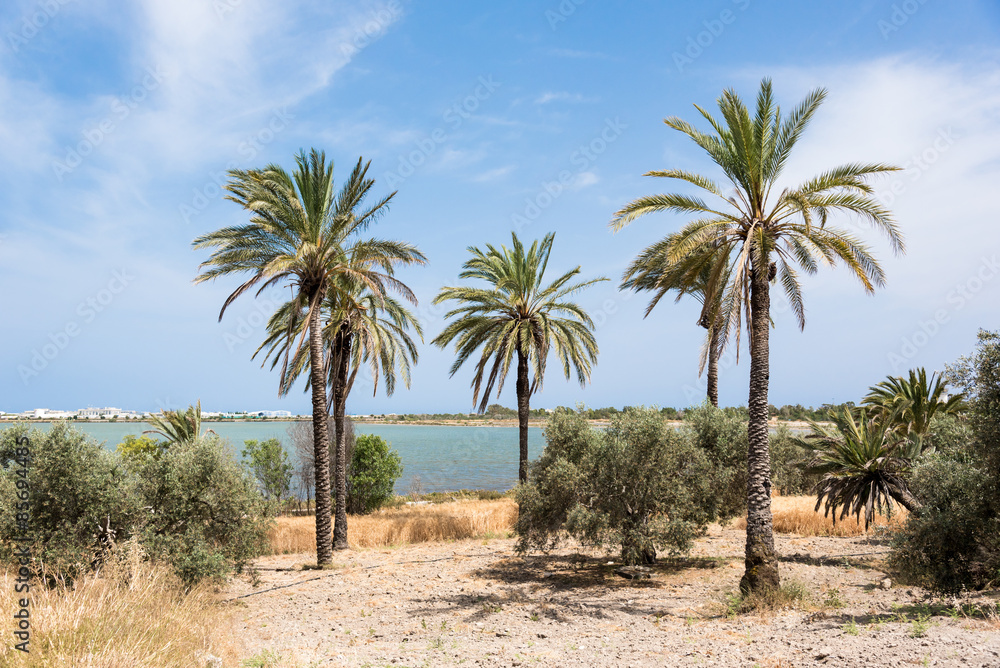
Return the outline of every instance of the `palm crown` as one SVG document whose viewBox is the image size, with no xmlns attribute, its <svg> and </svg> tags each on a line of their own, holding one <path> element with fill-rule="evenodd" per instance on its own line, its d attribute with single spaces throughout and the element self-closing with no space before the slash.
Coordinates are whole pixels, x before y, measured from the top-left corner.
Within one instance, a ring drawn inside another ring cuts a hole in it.
<svg viewBox="0 0 1000 668">
<path fill-rule="evenodd" d="M 671 234 L 643 250 L 629 266 L 624 274 L 620 289 L 630 289 L 636 292 L 644 291 L 654 293 L 644 313 L 647 317 L 659 302 L 668 292 L 675 291 L 677 302 L 685 295 L 691 295 L 703 305 L 697 324 L 707 330 L 706 340 L 702 348 L 699 372 L 708 364 L 709 372 L 707 392 L 712 405 L 718 406 L 718 360 L 722 353 L 725 343 L 721 335 L 722 324 L 720 314 L 724 287 L 728 283 L 730 259 L 719 254 L 719 248 L 713 244 L 706 244 L 691 252 L 710 256 L 699 262 L 684 263 L 672 262 L 670 257 L 679 235 Z M 720 276 L 714 276 L 714 267 L 721 264 L 723 271 Z"/>
<path fill-rule="evenodd" d="M 695 106 L 716 132 L 708 135 L 678 117 L 665 118 L 666 125 L 689 136 L 720 167 L 734 188 L 729 192 L 705 176 L 678 169 L 651 171 L 647 175 L 687 182 L 715 197 L 719 204 L 710 204 L 696 195 L 674 193 L 640 197 L 619 211 L 610 225 L 616 231 L 644 214 L 666 211 L 699 216 L 678 232 L 663 258 L 674 275 L 686 277 L 688 281 L 710 267 L 707 287 L 723 294 L 721 307 L 725 336 L 739 333 L 744 310 L 750 326 L 750 286 L 755 266 L 768 275 L 775 273 L 802 328 L 805 320 L 797 268 L 814 274 L 820 263 L 834 264 L 839 260 L 849 267 L 869 293 L 884 283 L 884 272 L 865 244 L 848 231 L 828 224 L 831 212 L 840 211 L 855 213 L 886 235 L 894 252 L 904 251 L 904 240 L 890 212 L 878 201 L 866 179 L 870 176 L 899 169 L 882 163 L 852 163 L 838 167 L 772 197 L 772 191 L 792 151 L 827 92 L 817 88 L 784 119 L 774 100 L 770 79 L 762 81 L 754 117 L 735 92 L 727 89 L 719 101 L 722 120 Z M 716 261 L 718 257 L 734 258 L 727 286 L 722 283 L 730 264 Z M 713 254 L 702 251 L 707 244 L 715 248 Z"/>
<path fill-rule="evenodd" d="M 924 368 L 909 371 L 908 378 L 892 376 L 870 388 L 870 392 L 864 399 L 864 403 L 872 409 L 893 428 L 905 436 L 917 439 L 921 439 L 929 433 L 931 420 L 937 413 L 955 415 L 966 409 L 965 394 L 959 393 L 951 396 L 947 394 L 947 382 L 936 373 L 932 373 L 929 379 Z"/>
<path fill-rule="evenodd" d="M 541 389 L 549 351 L 553 349 L 568 380 L 573 369 L 581 386 L 586 383 L 599 351 L 592 332 L 593 321 L 583 308 L 565 298 L 590 285 L 607 279 L 601 278 L 575 283 L 570 281 L 581 272 L 579 267 L 567 272 L 545 287 L 543 279 L 554 237 L 550 232 L 540 244 L 536 241 L 527 250 L 514 233 L 512 249 L 487 245 L 486 253 L 475 247 L 467 248 L 473 257 L 465 263 L 459 279 L 483 279 L 490 287 L 444 287 L 434 301 L 435 305 L 452 299 L 462 304 L 446 314 L 445 319 L 455 319 L 431 342 L 443 348 L 456 339 L 457 357 L 449 372 L 452 376 L 479 348 L 483 348 L 472 385 L 474 404 L 482 391 L 478 411 L 484 413 L 494 390 L 499 394 L 516 352 L 529 362 L 532 372 L 529 395 Z"/>
<path fill-rule="evenodd" d="M 149 418 L 148 422 L 154 429 L 144 431 L 143 434 L 159 434 L 165 438 L 168 443 L 182 443 L 194 441 L 210 433 L 214 434 L 214 430 L 208 429 L 202 435 L 201 430 L 202 414 L 200 400 L 194 405 L 190 406 L 185 410 L 163 410 L 160 416 L 154 415 Z"/>
<path fill-rule="evenodd" d="M 420 355 L 409 332 L 412 328 L 421 339 L 424 332 L 418 320 L 401 302 L 389 295 L 376 295 L 356 281 L 351 286 L 330 289 L 321 304 L 323 327 L 324 356 L 323 363 L 329 389 L 335 384 L 337 334 L 345 323 L 355 339 L 350 354 L 350 387 L 360 369 L 366 367 L 373 385 L 373 393 L 377 392 L 380 379 L 384 379 L 386 395 L 392 396 L 399 379 L 409 389 L 411 368 Z M 282 305 L 269 320 L 267 337 L 253 356 L 265 351 L 264 364 L 270 358 L 272 370 L 286 357 L 293 338 L 303 336 L 308 325 L 305 309 L 302 304 L 293 300 Z M 299 346 L 289 362 L 283 366 L 282 392 L 287 393 L 295 382 L 310 366 L 309 347 Z M 309 388 L 309 379 L 306 373 L 306 383 Z M 413 297 L 408 291 L 403 296 Z M 332 392 L 328 403 L 333 401 Z"/>
<path fill-rule="evenodd" d="M 812 433 L 799 442 L 814 451 L 814 455 L 807 472 L 823 475 L 816 486 L 817 498 L 816 511 L 825 502 L 825 514 L 833 513 L 833 518 L 836 523 L 838 506 L 841 520 L 851 514 L 859 518 L 864 512 L 866 531 L 876 513 L 888 514 L 893 500 L 914 513 L 922 507 L 907 487 L 906 474 L 913 462 L 920 454 L 920 443 L 907 438 L 892 427 L 892 421 L 879 419 L 865 408 L 852 409 L 845 407 L 830 413 L 831 427 L 810 421 Z"/>
<path fill-rule="evenodd" d="M 201 282 L 233 273 L 251 272 L 251 277 L 227 298 L 220 313 L 220 319 L 229 305 L 244 292 L 255 286 L 261 291 L 288 279 L 299 294 L 306 296 L 310 312 L 319 306 L 331 277 L 348 276 L 380 294 L 400 284 L 390 275 L 393 264 L 423 262 L 424 258 L 411 244 L 375 239 L 356 239 L 357 235 L 385 213 L 393 193 L 366 207 L 361 208 L 375 181 L 367 177 L 369 164 L 359 160 L 338 194 L 334 192 L 333 163 L 327 164 L 324 152 L 313 150 L 308 156 L 303 152 L 296 156 L 297 170 L 291 175 L 278 165 L 270 165 L 261 170 L 232 170 L 228 198 L 252 212 L 249 224 L 227 227 L 195 238 L 194 248 L 218 248 L 201 267 L 206 268 L 195 280 Z"/>
</svg>

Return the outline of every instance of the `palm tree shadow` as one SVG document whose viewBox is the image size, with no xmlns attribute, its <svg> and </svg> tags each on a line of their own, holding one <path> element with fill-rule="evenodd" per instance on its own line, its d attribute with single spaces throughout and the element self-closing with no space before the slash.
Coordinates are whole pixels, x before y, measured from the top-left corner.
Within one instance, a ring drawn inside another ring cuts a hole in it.
<svg viewBox="0 0 1000 668">
<path fill-rule="evenodd" d="M 813 566 L 838 566 L 856 568 L 868 570 L 884 570 L 884 566 L 880 562 L 876 556 L 868 557 L 864 555 L 852 557 L 824 556 L 814 556 L 807 554 L 780 555 L 779 560 L 783 562 L 803 564 Z"/>
<path fill-rule="evenodd" d="M 727 563 L 729 559 L 693 558 L 663 558 L 650 567 L 650 578 L 629 580 L 615 574 L 621 563 L 608 564 L 608 559 L 580 554 L 566 555 L 534 555 L 500 560 L 489 566 L 468 573 L 472 578 L 486 581 L 487 592 L 463 592 L 424 600 L 425 606 L 413 611 L 418 615 L 441 613 L 443 604 L 451 611 L 465 612 L 467 623 L 488 623 L 491 616 L 507 608 L 517 606 L 525 608 L 526 616 L 533 621 L 547 620 L 565 622 L 574 617 L 583 616 L 599 619 L 609 619 L 611 610 L 637 617 L 660 616 L 664 615 L 662 603 L 654 600 L 634 601 L 614 594 L 629 590 L 663 590 L 669 577 L 694 571 L 717 568 Z"/>
</svg>

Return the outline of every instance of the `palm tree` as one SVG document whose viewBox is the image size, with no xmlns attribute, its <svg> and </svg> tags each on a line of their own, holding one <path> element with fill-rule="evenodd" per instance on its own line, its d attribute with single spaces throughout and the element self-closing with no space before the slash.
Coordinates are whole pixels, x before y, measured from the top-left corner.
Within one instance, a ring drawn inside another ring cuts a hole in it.
<svg viewBox="0 0 1000 668">
<path fill-rule="evenodd" d="M 446 320 L 455 318 L 432 343 L 444 349 L 454 340 L 457 358 L 450 370 L 451 377 L 481 347 L 482 351 L 472 383 L 474 406 L 482 393 L 477 412 L 484 413 L 494 390 L 498 396 L 516 353 L 520 459 L 519 480 L 526 483 L 528 454 L 527 434 L 530 396 L 541 389 L 549 352 L 554 351 L 568 380 L 573 369 L 582 387 L 590 377 L 592 363 L 596 361 L 598 348 L 592 332 L 594 322 L 578 304 L 564 300 L 570 295 L 606 278 L 570 283 L 580 272 L 579 265 L 546 286 L 543 281 L 554 237 L 550 232 L 539 245 L 537 240 L 526 250 L 516 234 L 512 232 L 512 249 L 487 245 L 486 253 L 475 247 L 467 248 L 473 256 L 463 266 L 459 279 L 481 279 L 488 287 L 444 287 L 434 300 L 435 305 L 453 300 L 460 305 L 445 315 Z"/>
<path fill-rule="evenodd" d="M 288 285 L 307 313 L 308 327 L 299 338 L 297 348 L 309 345 L 316 477 L 316 533 L 318 566 L 327 566 L 332 560 L 328 420 L 322 332 L 321 305 L 332 277 L 347 276 L 366 285 L 372 292 L 381 293 L 396 280 L 386 274 L 387 256 L 399 256 L 414 252 L 411 246 L 397 242 L 356 238 L 384 213 L 395 192 L 369 205 L 363 204 L 375 181 L 366 177 L 369 165 L 360 159 L 338 193 L 334 188 L 333 162 L 327 163 L 325 153 L 312 149 L 308 155 L 301 151 L 295 158 L 297 167 L 292 175 L 274 163 L 262 169 L 229 171 L 228 198 L 250 212 L 250 223 L 226 227 L 194 239 L 194 248 L 215 248 L 211 257 L 201 265 L 203 272 L 195 279 L 196 283 L 232 274 L 250 273 L 250 277 L 227 297 L 220 313 L 220 321 L 227 307 L 238 297 L 256 286 L 257 294 L 271 286 Z"/>
<path fill-rule="evenodd" d="M 378 392 L 379 379 L 384 379 L 386 396 L 394 394 L 398 376 L 409 389 L 411 368 L 418 358 L 418 350 L 408 331 L 412 328 L 422 340 L 423 330 L 415 316 L 398 301 L 387 294 L 374 294 L 359 282 L 341 277 L 332 283 L 322 304 L 324 367 L 329 390 L 327 408 L 334 416 L 336 451 L 334 455 L 335 506 L 334 547 L 341 550 L 347 547 L 346 490 L 346 402 L 360 369 L 366 367 L 373 385 L 373 396 Z M 292 300 L 279 308 L 268 322 L 268 336 L 253 356 L 266 349 L 265 362 L 273 356 L 272 368 L 287 355 L 292 338 L 287 334 L 300 335 L 307 326 L 306 309 Z M 310 348 L 300 347 L 283 371 L 283 391 L 288 392 L 295 381 L 311 364 Z M 416 298 L 404 284 L 395 283 L 405 298 L 415 304 Z M 423 256 L 413 250 L 413 256 L 399 260 L 422 261 Z M 307 377 L 306 390 L 312 387 Z"/>
<path fill-rule="evenodd" d="M 892 427 L 892 420 L 883 420 L 863 407 L 853 411 L 848 407 L 842 407 L 837 411 L 831 410 L 828 417 L 835 425 L 831 427 L 810 421 L 812 434 L 798 441 L 816 453 L 806 471 L 823 476 L 816 486 L 817 498 L 816 511 L 825 502 L 825 515 L 833 514 L 834 523 L 837 519 L 837 508 L 841 507 L 840 520 L 852 514 L 859 518 L 864 511 L 866 532 L 876 513 L 888 514 L 893 500 L 915 514 L 923 506 L 910 492 L 905 477 L 912 463 L 921 454 L 921 445 Z"/>
<path fill-rule="evenodd" d="M 686 294 L 694 296 L 702 305 L 702 310 L 697 324 L 707 330 L 706 340 L 702 352 L 699 373 L 703 371 L 707 361 L 707 397 L 714 407 L 718 407 L 718 361 L 723 351 L 722 322 L 720 317 L 723 289 L 728 281 L 730 260 L 716 256 L 717 247 L 710 245 L 692 251 L 701 256 L 700 262 L 679 264 L 670 260 L 671 248 L 677 235 L 670 235 L 646 249 L 631 263 L 624 274 L 620 289 L 630 289 L 636 292 L 649 291 L 655 293 L 646 309 L 644 317 L 648 316 L 666 293 L 672 290 L 677 292 L 676 301 Z M 677 270 L 685 268 L 688 273 Z"/>
<path fill-rule="evenodd" d="M 726 90 L 718 101 L 722 120 L 695 106 L 714 130 L 707 134 L 675 116 L 664 120 L 668 126 L 690 137 L 721 168 L 732 189 L 727 191 L 708 177 L 678 169 L 650 172 L 649 175 L 686 182 L 718 199 L 713 205 L 696 195 L 673 193 L 641 197 L 618 211 L 610 225 L 616 232 L 642 215 L 659 211 L 695 215 L 677 234 L 666 259 L 679 265 L 674 271 L 690 278 L 705 258 L 695 250 L 711 245 L 718 258 L 733 258 L 720 309 L 722 346 L 735 334 L 738 349 L 745 313 L 751 360 L 749 397 L 748 506 L 745 573 L 741 582 L 742 591 L 769 589 L 779 586 L 778 562 L 773 540 L 768 432 L 770 282 L 777 278 L 802 329 L 805 321 L 798 269 L 813 274 L 821 262 L 832 265 L 841 260 L 861 282 L 867 293 L 884 284 L 884 272 L 865 244 L 848 231 L 828 224 L 831 213 L 852 212 L 886 235 L 894 252 L 903 253 L 904 242 L 890 212 L 877 200 L 867 180 L 871 176 L 899 169 L 885 164 L 851 163 L 831 170 L 794 187 L 785 187 L 773 198 L 772 193 L 792 150 L 826 95 L 825 89 L 814 90 L 785 119 L 776 105 L 769 79 L 761 82 L 754 117 L 734 90 Z"/>
<path fill-rule="evenodd" d="M 892 376 L 872 387 L 863 402 L 879 415 L 882 419 L 893 419 L 889 426 L 899 431 L 902 436 L 918 439 L 922 439 L 928 434 L 931 420 L 936 414 L 955 415 L 962 413 L 966 409 L 965 394 L 959 393 L 949 397 L 947 393 L 947 382 L 935 372 L 929 380 L 924 367 L 914 370 L 910 370 L 908 379 Z"/>
<path fill-rule="evenodd" d="M 196 404 L 183 411 L 179 410 L 163 410 L 159 416 L 152 415 L 147 422 L 156 429 L 144 430 L 144 434 L 158 434 L 164 437 L 168 444 L 190 442 L 215 431 L 208 429 L 201 434 L 201 407 L 200 400 Z"/>
</svg>

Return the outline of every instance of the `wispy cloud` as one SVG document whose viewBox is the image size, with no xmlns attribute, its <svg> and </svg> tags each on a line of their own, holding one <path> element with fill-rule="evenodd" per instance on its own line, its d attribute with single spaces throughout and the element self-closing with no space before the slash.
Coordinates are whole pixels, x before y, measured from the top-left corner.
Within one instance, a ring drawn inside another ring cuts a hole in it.
<svg viewBox="0 0 1000 668">
<path fill-rule="evenodd" d="M 596 173 L 592 171 L 585 171 L 576 175 L 569 186 L 570 190 L 581 190 L 599 183 L 600 179 Z"/>
<path fill-rule="evenodd" d="M 562 91 L 558 92 L 545 92 L 534 100 L 535 105 L 543 105 L 555 102 L 563 102 L 572 104 L 594 102 L 599 101 L 595 98 L 588 98 L 578 93 L 572 93 Z"/>
<path fill-rule="evenodd" d="M 544 52 L 548 55 L 561 58 L 582 59 L 604 59 L 608 57 L 605 53 L 581 50 L 577 50 L 565 48 L 549 48 Z"/>
<path fill-rule="evenodd" d="M 506 166 L 490 170 L 473 176 L 470 180 L 479 183 L 486 183 L 495 181 L 501 179 L 514 171 L 514 165 L 508 165 Z"/>
</svg>

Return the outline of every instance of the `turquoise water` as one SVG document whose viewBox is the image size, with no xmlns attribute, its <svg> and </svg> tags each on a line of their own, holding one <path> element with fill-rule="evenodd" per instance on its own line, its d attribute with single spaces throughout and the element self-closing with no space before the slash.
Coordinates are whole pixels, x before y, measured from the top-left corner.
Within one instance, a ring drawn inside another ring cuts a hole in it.
<svg viewBox="0 0 1000 668">
<path fill-rule="evenodd" d="M 355 427 L 356 433 L 381 435 L 400 454 L 403 465 L 403 474 L 394 487 L 397 494 L 407 494 L 417 486 L 425 492 L 473 489 L 508 490 L 516 484 L 518 469 L 518 431 L 516 427 L 393 425 L 361 425 Z M 207 423 L 203 424 L 231 442 L 238 452 L 245 440 L 277 438 L 287 446 L 290 441 L 287 431 L 292 422 L 236 422 L 232 423 Z M 151 426 L 144 423 L 98 423 L 78 422 L 73 426 L 112 449 L 127 434 L 139 435 Z M 529 458 L 533 460 L 540 455 L 544 442 L 541 428 L 531 427 L 529 431 Z M 47 431 L 52 426 L 46 422 L 32 424 Z"/>
</svg>

